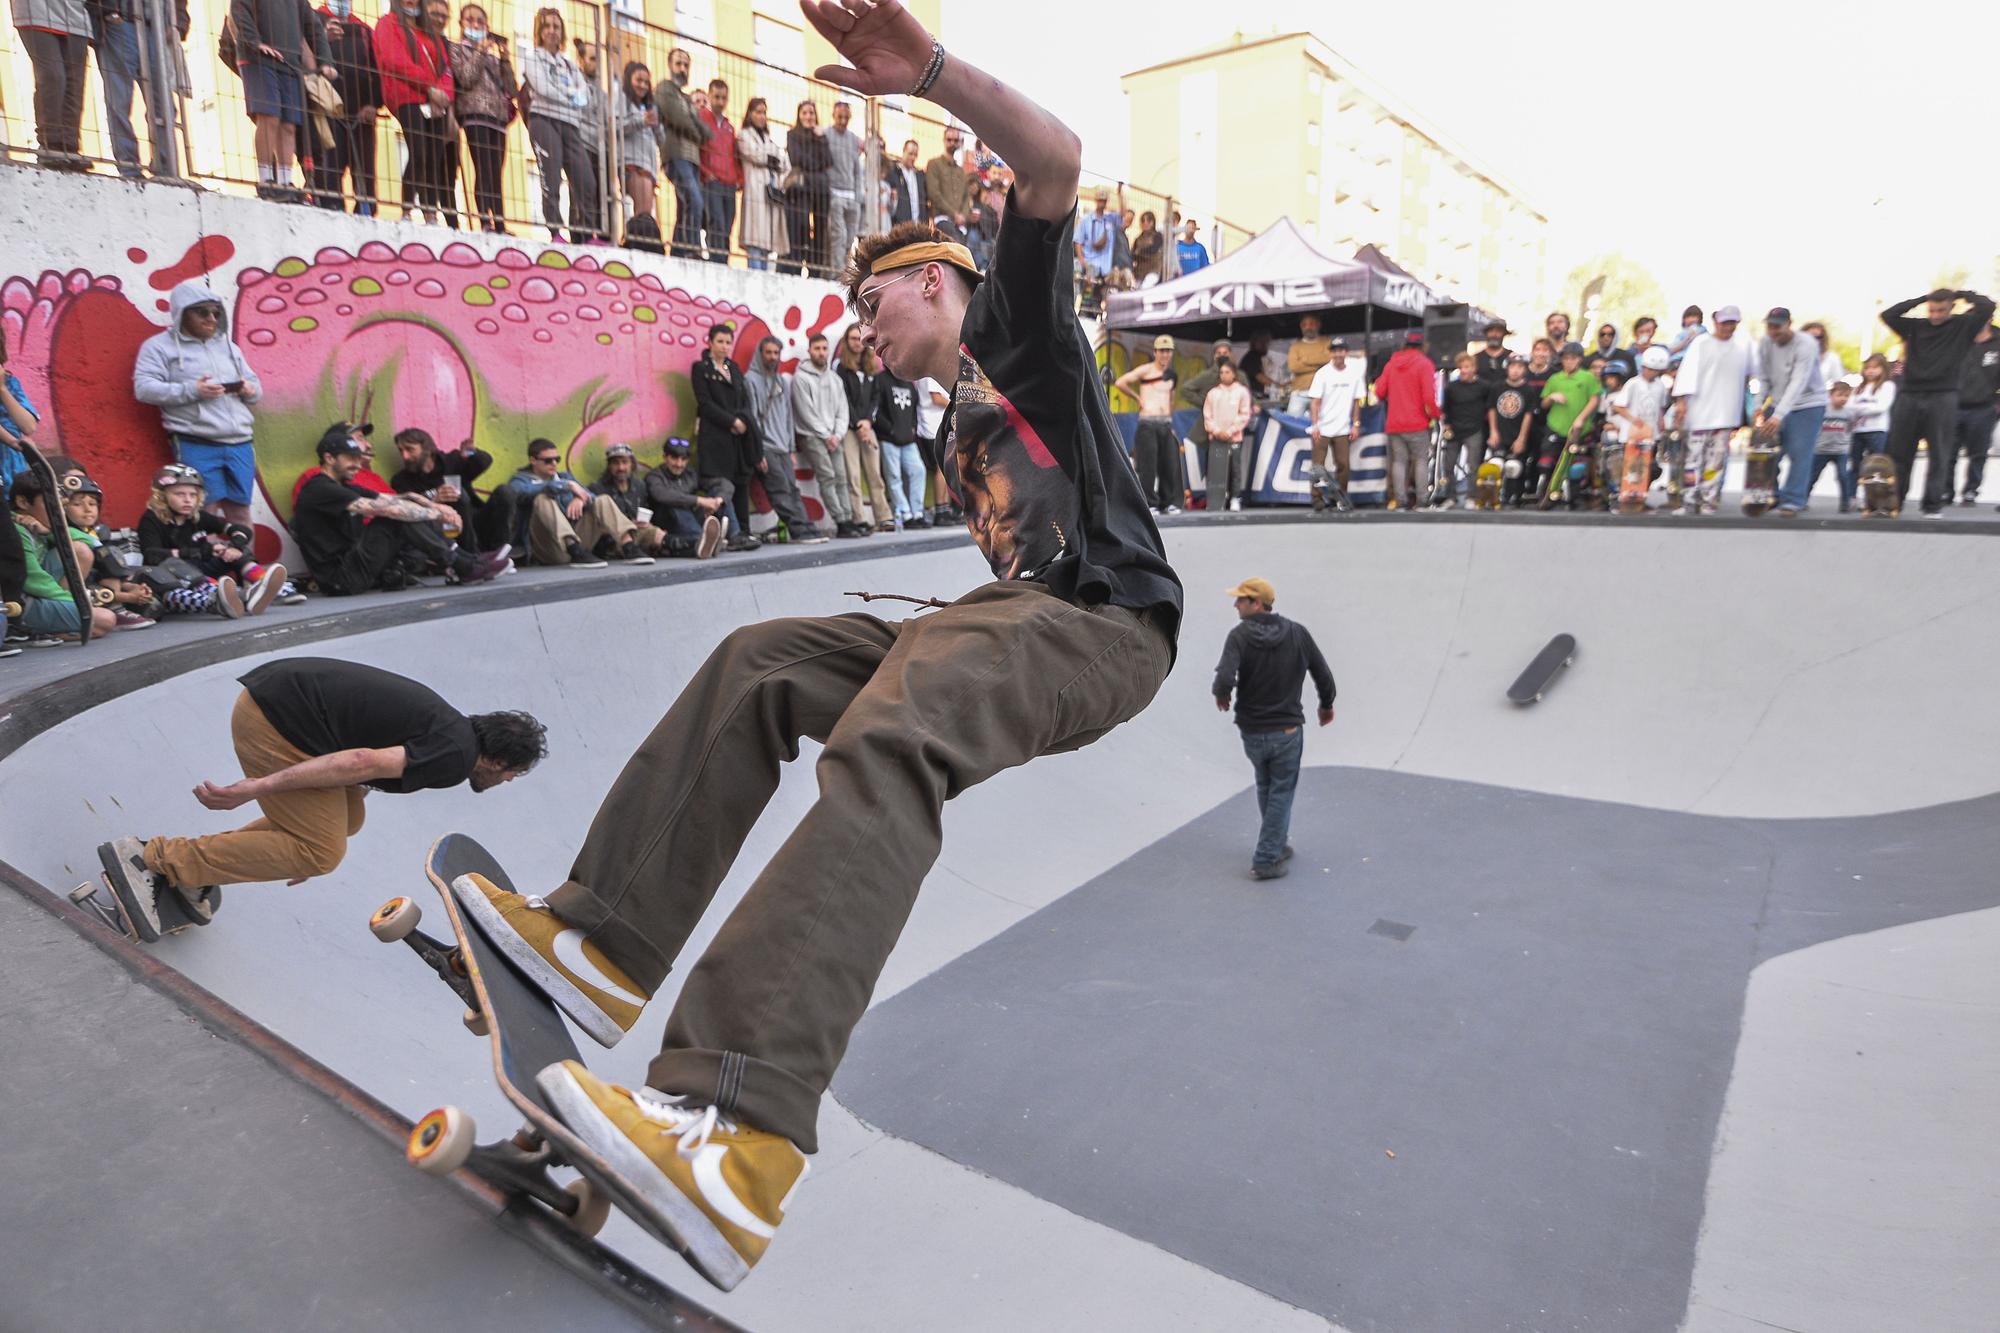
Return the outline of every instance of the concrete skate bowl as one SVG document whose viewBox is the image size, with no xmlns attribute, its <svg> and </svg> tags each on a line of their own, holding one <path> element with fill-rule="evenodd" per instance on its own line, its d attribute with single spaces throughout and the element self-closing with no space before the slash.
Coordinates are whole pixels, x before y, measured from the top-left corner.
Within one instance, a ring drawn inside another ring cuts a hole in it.
<svg viewBox="0 0 2000 1333">
<path fill-rule="evenodd" d="M 2000 1294 L 1980 1262 L 2000 1227 L 1982 1118 L 1994 1090 L 2000 727 L 1983 687 L 2000 635 L 2000 547 L 1974 533 L 1438 520 L 1205 523 L 1166 533 L 1191 599 L 1179 666 L 1149 712 L 1096 746 L 994 778 L 948 808 L 945 846 L 822 1116 L 822 1153 L 771 1256 L 738 1292 L 719 1297 L 628 1225 L 606 1231 L 612 1248 L 728 1317 L 757 1328 L 1974 1329 Z M 335 654 L 425 679 L 463 707 L 525 706 L 550 725 L 550 761 L 506 789 L 376 798 L 345 865 L 324 883 L 233 889 L 216 925 L 157 945 L 151 954 L 406 1117 L 455 1101 L 496 1135 L 512 1126 L 450 994 L 364 927 L 379 900 L 422 888 L 423 848 L 450 828 L 480 836 L 525 885 L 558 883 L 605 788 L 692 670 L 730 627 L 766 617 L 859 609 L 851 589 L 952 597 L 984 577 L 962 540 L 927 540 L 840 563 L 772 562 L 692 580 L 677 566 L 590 585 L 580 575 L 508 583 L 390 624 L 371 610 L 280 638 L 278 652 Z M 54 891 L 88 877 L 93 845 L 115 833 L 228 827 L 186 795 L 200 779 L 235 773 L 225 725 L 235 679 L 275 645 L 243 633 L 112 664 L 14 705 L 54 710 L 0 765 L 6 860 Z M 1267 576 L 1328 652 L 1341 686 L 1336 725 L 1309 735 L 1290 879 L 1255 885 L 1245 875 L 1255 818 L 1236 732 L 1209 700 L 1210 668 L 1233 616 L 1225 590 L 1247 574 Z M 756 828 L 690 950 L 698 950 L 813 797 L 810 746 Z M 1557 631 L 1578 638 L 1578 660 L 1532 708 L 1508 706 L 1505 685 Z M 637 1081 L 670 1007 L 592 1065 Z"/>
</svg>

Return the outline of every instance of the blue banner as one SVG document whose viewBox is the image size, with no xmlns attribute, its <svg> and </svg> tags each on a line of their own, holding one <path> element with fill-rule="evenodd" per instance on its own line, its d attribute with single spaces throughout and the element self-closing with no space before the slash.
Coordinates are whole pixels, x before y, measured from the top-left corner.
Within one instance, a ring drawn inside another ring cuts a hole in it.
<svg viewBox="0 0 2000 1333">
<path fill-rule="evenodd" d="M 1254 505 L 1310 505 L 1310 430 L 1306 417 L 1264 410 L 1246 431 L 1245 445 L 1252 453 L 1246 464 L 1244 501 Z M 1363 437 L 1353 442 L 1350 457 L 1350 498 L 1358 505 L 1383 505 L 1387 491 L 1387 445 L 1381 430 L 1382 408 L 1369 406 L 1362 414 Z M 1174 412 L 1173 425 L 1179 438 L 1186 484 L 1197 501 L 1205 495 L 1207 484 L 1207 452 L 1190 444 L 1189 435 L 1200 414 L 1191 408 Z M 1137 414 L 1112 414 L 1129 459 L 1136 438 Z"/>
</svg>

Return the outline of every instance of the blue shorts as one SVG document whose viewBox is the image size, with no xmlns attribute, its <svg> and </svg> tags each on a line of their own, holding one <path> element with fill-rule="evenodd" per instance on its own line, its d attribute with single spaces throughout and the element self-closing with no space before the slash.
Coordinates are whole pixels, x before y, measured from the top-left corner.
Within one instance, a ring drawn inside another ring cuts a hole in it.
<svg viewBox="0 0 2000 1333">
<path fill-rule="evenodd" d="M 247 505 L 251 504 L 256 473 L 254 443 L 224 445 L 202 442 L 176 436 L 172 440 L 179 461 L 195 469 L 202 475 L 207 501 Z"/>
<path fill-rule="evenodd" d="M 250 61 L 239 66 L 243 85 L 247 115 L 279 117 L 283 123 L 296 126 L 303 121 L 303 93 L 300 75 L 283 66 Z"/>
</svg>

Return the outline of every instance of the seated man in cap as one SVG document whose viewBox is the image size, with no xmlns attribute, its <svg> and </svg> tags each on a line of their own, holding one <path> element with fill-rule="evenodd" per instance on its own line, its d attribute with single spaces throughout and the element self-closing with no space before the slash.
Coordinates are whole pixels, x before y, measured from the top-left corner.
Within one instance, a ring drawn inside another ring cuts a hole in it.
<svg viewBox="0 0 2000 1333">
<path fill-rule="evenodd" d="M 517 470 L 506 486 L 525 517 L 530 554 L 536 564 L 580 568 L 603 568 L 609 559 L 632 560 L 646 558 L 636 542 L 636 522 L 608 496 L 595 494 L 561 466 L 561 451 L 552 441 L 538 437 L 528 444 L 528 465 Z"/>
<path fill-rule="evenodd" d="M 352 423 L 340 422 L 327 427 L 316 447 L 321 466 L 299 492 L 292 521 L 293 534 L 321 591 L 334 596 L 404 588 L 410 583 L 409 565 L 422 564 L 444 568 L 449 583 L 484 582 L 514 568 L 506 544 L 475 558 L 444 536 L 442 518 L 451 511 L 420 495 L 379 495 L 353 483 L 363 463 L 365 441 Z"/>
<path fill-rule="evenodd" d="M 619 442 L 607 446 L 605 453 L 605 470 L 589 489 L 594 496 L 609 498 L 635 526 L 626 542 L 637 549 L 623 555 L 624 559 L 648 563 L 659 553 L 666 536 L 662 528 L 651 522 L 652 511 L 647 502 L 644 481 L 637 473 L 635 454 L 630 444 Z"/>
<path fill-rule="evenodd" d="M 661 550 L 668 555 L 710 559 L 722 548 L 729 519 L 728 497 L 702 488 L 691 464 L 691 444 L 683 438 L 671 437 L 664 443 L 662 464 L 648 473 L 644 482 L 646 502 L 665 533 Z"/>
</svg>

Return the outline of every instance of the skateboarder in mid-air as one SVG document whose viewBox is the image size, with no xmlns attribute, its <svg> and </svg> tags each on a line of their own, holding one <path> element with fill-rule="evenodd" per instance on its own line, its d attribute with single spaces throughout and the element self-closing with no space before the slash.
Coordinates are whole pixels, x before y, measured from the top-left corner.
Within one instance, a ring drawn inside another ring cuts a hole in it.
<svg viewBox="0 0 2000 1333">
<path fill-rule="evenodd" d="M 616 1087 L 565 1060 L 536 1079 L 556 1115 L 680 1233 L 666 1237 L 718 1286 L 733 1287 L 763 1255 L 815 1150 L 818 1106 L 941 845 L 943 802 L 1002 770 L 1092 742 L 1147 707 L 1172 665 L 1182 595 L 1115 428 L 1074 308 L 1072 232 L 1081 150 L 1076 136 L 1040 106 L 946 52 L 895 0 L 805 0 L 804 13 L 847 62 L 818 72 L 864 95 L 924 94 L 970 126 L 1016 173 L 988 274 L 980 276 L 967 249 L 924 221 L 861 239 L 844 280 L 863 335 L 897 375 L 955 385 L 940 441 L 943 474 L 996 578 L 943 608 L 893 623 L 862 613 L 783 619 L 746 626 L 725 637 L 617 777 L 564 883 L 544 898 L 514 894 L 465 874 L 452 891 L 478 924 L 598 1042 L 616 1042 L 658 990 L 805 736 L 822 742 L 816 801 L 689 972 L 644 1088 Z"/>
<path fill-rule="evenodd" d="M 254 800 L 263 814 L 240 829 L 203 837 L 116 838 L 113 892 L 126 906 L 147 914 L 163 887 L 191 890 L 240 882 L 286 881 L 294 884 L 331 873 L 342 861 L 349 838 L 361 830 L 368 790 L 398 793 L 466 784 L 482 792 L 524 774 L 546 755 L 544 727 L 523 712 L 493 712 L 466 717 L 429 688 L 385 670 L 334 659 L 294 658 L 269 663 L 246 674 L 231 717 L 232 741 L 246 776 L 235 783 L 204 782 L 194 789 L 195 799 L 210 810 L 229 811 Z"/>
</svg>

